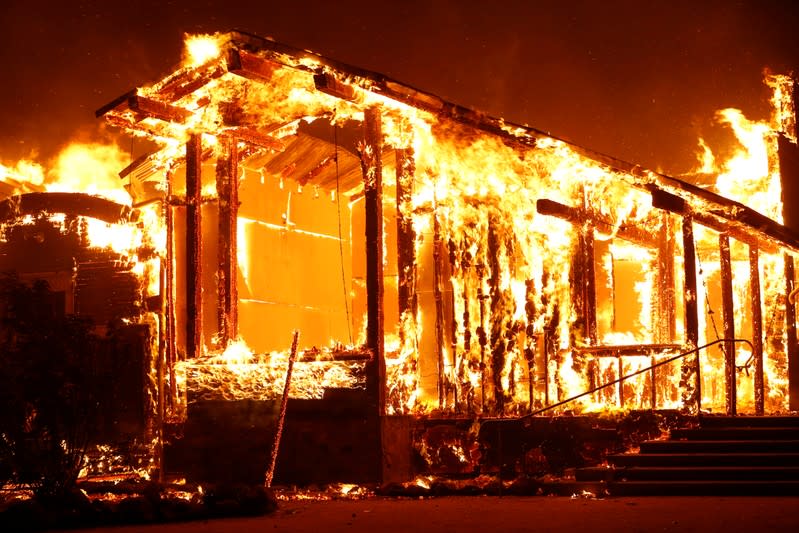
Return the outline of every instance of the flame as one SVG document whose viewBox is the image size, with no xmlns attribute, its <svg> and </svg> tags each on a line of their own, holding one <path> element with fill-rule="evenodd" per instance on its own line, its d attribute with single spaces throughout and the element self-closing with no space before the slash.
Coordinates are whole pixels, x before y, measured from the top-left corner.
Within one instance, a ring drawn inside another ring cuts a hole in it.
<svg viewBox="0 0 799 533">
<path fill-rule="evenodd" d="M 604 359 L 580 348 L 679 342 L 685 331 L 680 309 L 671 309 L 673 328 L 662 331 L 664 290 L 676 292 L 671 307 L 685 307 L 680 293 L 682 258 L 679 242 L 674 246 L 673 287 L 663 287 L 659 267 L 661 228 L 669 217 L 653 207 L 646 185 L 659 182 L 659 176 L 637 169 L 627 172 L 615 169 L 565 142 L 500 122 L 503 137 L 475 129 L 429 111 L 417 109 L 389 97 L 370 78 L 341 74 L 310 56 L 299 58 L 262 52 L 267 65 L 256 80 L 226 72 L 214 77 L 201 87 L 168 103 L 188 112 L 185 120 L 138 119 L 121 110 L 115 118 L 127 118 L 132 128 L 163 144 L 159 165 L 174 169 L 183 154 L 180 148 L 191 132 L 202 132 L 204 150 L 219 156 L 221 138 L 242 125 L 267 131 L 276 145 L 245 148 L 263 157 L 278 157 L 305 124 L 320 120 L 336 125 L 364 121 L 366 108 L 380 109 L 385 154 L 384 179 L 393 172 L 390 150 L 404 149 L 413 153 L 414 172 L 406 180 L 409 197 L 389 206 L 413 230 L 414 290 L 419 302 L 416 309 L 405 309 L 385 330 L 387 412 L 394 414 L 436 411 L 505 416 L 527 412 L 535 407 L 588 389 L 591 371 L 606 377 L 638 369 L 670 353 Z M 789 133 L 788 79 L 770 77 L 779 111 L 768 121 L 753 121 L 734 109 L 721 110 L 716 118 L 733 132 L 739 145 L 730 158 L 722 159 L 700 138 L 703 173 L 717 175 L 715 190 L 781 223 L 782 211 L 775 131 Z M 286 352 L 254 354 L 238 345 L 181 365 L 186 385 L 194 397 L 275 397 L 280 389 Z M 286 208 L 283 225 L 249 213 L 238 218 L 238 269 L 246 292 L 257 290 L 262 258 L 257 257 L 256 233 L 266 230 L 300 234 L 305 229 Z M 657 389 L 660 406 L 674 406 L 680 365 L 660 371 L 657 384 L 636 379 L 633 395 L 622 392 L 625 399 L 598 396 L 568 408 L 576 410 L 648 405 L 643 389 Z M 221 35 L 187 37 L 185 70 L 204 65 L 226 54 L 234 44 Z M 697 250 L 705 267 L 700 302 L 716 300 L 717 271 L 707 265 L 709 250 L 718 250 L 718 234 L 697 230 Z M 597 307 L 595 332 L 576 293 L 591 260 L 595 271 Z M 763 254 L 764 300 L 767 310 L 776 307 L 779 269 Z M 320 397 L 323 371 L 316 367 L 291 388 L 294 397 Z M 338 363 L 330 364 L 330 386 L 358 386 L 357 371 Z M 316 89 L 315 77 L 332 76 L 345 90 L 346 100 Z M 749 261 L 738 252 L 733 264 L 738 291 L 736 305 L 747 298 L 740 288 Z M 562 204 L 573 216 L 543 215 L 536 207 L 540 199 Z M 344 281 L 349 304 L 366 290 L 362 278 Z M 254 167 L 262 178 L 287 179 L 290 168 L 271 172 L 262 163 Z M 384 242 L 385 269 L 394 269 L 396 250 Z M 352 214 L 363 207 L 357 192 L 343 205 Z M 356 315 L 347 327 L 364 335 L 366 320 Z M 159 100 L 162 83 L 138 91 Z M 711 326 L 702 312 L 701 340 L 707 340 Z M 365 160 L 375 155 L 371 144 L 358 147 Z M 710 404 L 718 403 L 719 394 L 704 386 Z M 364 168 L 367 185 L 375 179 L 374 167 Z M 717 383 L 719 374 L 708 369 L 706 379 Z M 633 237 L 637 232 L 653 242 L 644 245 Z M 205 184 L 204 195 L 215 195 L 213 184 Z M 287 186 L 299 196 L 302 186 Z M 768 382 L 779 384 L 779 372 Z M 354 246 L 354 231 L 347 244 Z"/>
<path fill-rule="evenodd" d="M 44 183 L 45 175 L 43 167 L 39 164 L 33 161 L 27 160 L 20 160 L 13 164 L 13 166 L 6 166 L 0 162 L 0 180 L 6 182 L 14 182 L 17 187 L 22 189 L 35 190 Z"/>
<path fill-rule="evenodd" d="M 251 399 L 272 400 L 282 397 L 289 356 L 289 351 L 277 351 L 266 354 L 255 354 L 241 338 L 229 343 L 224 350 L 210 353 L 204 357 L 178 362 L 177 371 L 189 394 L 191 401 L 203 399 Z M 364 386 L 357 370 L 362 370 L 363 363 L 355 362 L 345 363 L 332 360 L 317 359 L 310 361 L 299 361 L 294 367 L 289 393 L 290 398 L 321 399 L 327 388 L 359 388 Z"/>
<path fill-rule="evenodd" d="M 206 34 L 188 34 L 184 40 L 184 64 L 188 67 L 198 67 L 220 56 L 224 41 L 224 37 L 217 34 L 212 35 Z"/>
</svg>

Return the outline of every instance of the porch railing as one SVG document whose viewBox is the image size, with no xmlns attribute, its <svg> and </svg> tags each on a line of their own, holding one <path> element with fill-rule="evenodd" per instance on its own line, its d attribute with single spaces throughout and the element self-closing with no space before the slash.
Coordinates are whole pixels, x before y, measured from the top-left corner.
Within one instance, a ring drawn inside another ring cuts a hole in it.
<svg viewBox="0 0 799 533">
<path fill-rule="evenodd" d="M 519 418 L 524 419 L 539 415 L 543 413 L 570 403 L 584 397 L 595 393 L 606 388 L 617 385 L 629 379 L 650 371 L 661 366 L 663 366 L 693 354 L 697 354 L 697 359 L 700 351 L 721 343 L 744 343 L 754 352 L 754 348 L 751 342 L 746 339 L 728 339 L 724 338 L 715 340 L 711 342 L 674 356 L 614 380 L 592 388 L 586 391 L 566 399 L 544 407 L 540 408 Z M 699 385 L 701 382 L 701 367 L 697 360 L 696 371 L 697 390 L 696 399 L 696 404 L 697 414 L 701 409 L 701 388 Z M 735 369 L 749 368 L 754 358 L 751 358 L 743 365 Z"/>
</svg>

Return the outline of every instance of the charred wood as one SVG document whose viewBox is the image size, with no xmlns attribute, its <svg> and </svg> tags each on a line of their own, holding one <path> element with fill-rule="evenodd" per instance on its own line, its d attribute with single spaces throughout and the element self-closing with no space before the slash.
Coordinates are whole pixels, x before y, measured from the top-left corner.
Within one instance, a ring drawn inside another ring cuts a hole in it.
<svg viewBox="0 0 799 533">
<path fill-rule="evenodd" d="M 602 215 L 590 209 L 568 206 L 549 199 L 539 199 L 536 203 L 536 209 L 539 214 L 553 216 L 570 222 L 576 225 L 582 225 L 589 222 L 595 225 L 598 230 L 609 233 L 644 247 L 656 247 L 659 240 L 658 236 L 639 227 L 622 225 L 617 228 Z"/>
<path fill-rule="evenodd" d="M 728 339 L 735 339 L 735 333 L 733 299 L 732 274 L 729 236 L 721 233 L 719 240 L 721 275 L 721 283 L 723 314 L 724 337 Z M 730 341 L 723 344 L 725 364 L 726 408 L 727 415 L 736 415 L 736 404 L 737 397 L 736 386 L 737 377 L 735 355 L 735 344 Z"/>
<path fill-rule="evenodd" d="M 216 186 L 218 194 L 218 261 L 217 278 L 218 320 L 220 337 L 223 347 L 236 338 L 238 328 L 237 249 L 238 185 L 238 156 L 237 141 L 230 139 L 224 139 L 224 155 L 218 159 L 216 170 Z"/>
<path fill-rule="evenodd" d="M 127 102 L 127 107 L 137 115 L 139 120 L 146 118 L 155 118 L 166 122 L 181 123 L 185 122 L 193 113 L 186 109 L 175 106 L 156 100 L 142 96 L 137 94 L 130 96 Z"/>
<path fill-rule="evenodd" d="M 763 354 L 763 332 L 762 303 L 760 279 L 759 252 L 758 247 L 750 246 L 749 252 L 750 266 L 750 289 L 751 299 L 753 359 L 755 366 L 754 384 L 755 406 L 755 414 L 761 417 L 764 413 L 764 377 Z"/>
<path fill-rule="evenodd" d="M 363 147 L 361 153 L 361 161 L 364 185 L 365 219 L 367 308 L 367 345 L 375 355 L 375 359 L 367 378 L 367 390 L 375 403 L 375 409 L 378 414 L 385 413 L 385 375 L 383 297 L 384 290 L 383 273 L 383 256 L 382 169 L 382 147 L 383 141 L 381 112 L 379 108 L 373 107 L 365 111 Z"/>
<path fill-rule="evenodd" d="M 201 217 L 202 209 L 201 200 L 202 182 L 201 177 L 202 155 L 202 140 L 200 134 L 193 134 L 186 145 L 186 191 L 187 195 L 186 218 L 186 352 L 187 358 L 194 358 L 202 355 L 202 326 L 203 320 L 202 297 L 202 221 Z"/>
<path fill-rule="evenodd" d="M 793 257 L 785 253 L 784 259 L 787 302 L 786 309 L 786 333 L 787 339 L 788 373 L 789 407 L 791 411 L 799 411 L 799 341 L 797 338 L 796 315 L 796 287 L 795 266 Z"/>
<path fill-rule="evenodd" d="M 254 81 L 265 82 L 269 82 L 275 71 L 280 67 L 277 63 L 270 61 L 252 53 L 242 49 L 230 49 L 227 60 L 228 71 L 235 74 Z"/>
<path fill-rule="evenodd" d="M 682 225 L 684 264 L 685 323 L 686 343 L 689 349 L 693 349 L 698 346 L 699 330 L 698 314 L 697 287 L 696 254 L 692 218 L 684 215 Z M 683 394 L 683 404 L 685 409 L 700 409 L 701 395 L 699 367 L 699 355 L 693 358 L 684 358 L 681 368 L 681 378 L 680 383 Z"/>
</svg>

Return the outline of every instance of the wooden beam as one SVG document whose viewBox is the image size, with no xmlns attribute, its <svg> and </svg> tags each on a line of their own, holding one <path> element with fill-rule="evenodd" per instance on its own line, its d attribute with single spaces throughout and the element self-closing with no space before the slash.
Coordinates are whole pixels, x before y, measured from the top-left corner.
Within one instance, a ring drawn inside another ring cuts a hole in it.
<svg viewBox="0 0 799 533">
<path fill-rule="evenodd" d="M 794 258 L 786 253 L 784 259 L 785 267 L 786 289 L 786 335 L 788 362 L 788 379 L 789 409 L 792 411 L 799 411 L 799 342 L 797 338 L 796 315 L 796 296 L 794 292 L 796 288 Z"/>
<path fill-rule="evenodd" d="M 683 217 L 682 230 L 684 257 L 684 298 L 686 342 L 688 349 L 695 349 L 698 345 L 699 333 L 696 258 L 695 243 L 693 229 L 693 222 L 690 216 Z M 681 382 L 683 389 L 683 402 L 685 408 L 690 409 L 694 403 L 698 413 L 701 408 L 701 382 L 699 353 L 692 359 L 683 358 Z M 691 378 L 696 382 L 692 391 Z"/>
<path fill-rule="evenodd" d="M 734 205 L 726 205 L 712 210 L 706 210 L 692 205 L 682 198 L 653 186 L 649 186 L 653 201 L 653 207 L 666 210 L 682 216 L 690 216 L 694 221 L 714 230 L 720 233 L 725 233 L 739 241 L 751 245 L 757 246 L 761 249 L 770 253 L 779 253 L 781 248 L 788 248 L 799 253 L 799 238 L 788 229 L 741 204 L 729 201 Z"/>
<path fill-rule="evenodd" d="M 218 232 L 217 307 L 219 331 L 222 347 L 226 347 L 228 343 L 236 339 L 238 331 L 237 254 L 238 179 L 238 145 L 235 139 L 223 138 L 223 155 L 218 159 L 216 169 L 216 185 L 218 200 Z"/>
<path fill-rule="evenodd" d="M 573 350 L 578 353 L 589 355 L 596 357 L 612 357 L 616 358 L 620 357 L 643 356 L 647 357 L 665 355 L 673 355 L 678 353 L 683 349 L 682 345 L 666 343 L 660 344 L 615 345 L 589 346 L 574 347 Z"/>
<path fill-rule="evenodd" d="M 612 234 L 614 226 L 605 220 L 601 214 L 590 209 L 568 206 L 549 199 L 539 199 L 536 203 L 536 209 L 539 214 L 557 217 L 577 225 L 581 225 L 591 221 L 598 230 Z M 623 225 L 615 230 L 618 237 L 632 242 L 641 246 L 653 248 L 657 247 L 659 240 L 659 236 L 640 227 Z"/>
<path fill-rule="evenodd" d="M 136 113 L 138 120 L 145 118 L 155 118 L 166 122 L 183 123 L 194 114 L 190 111 L 173 105 L 136 94 L 128 98 L 127 104 L 130 110 Z"/>
<path fill-rule="evenodd" d="M 273 74 L 281 65 L 242 49 L 230 48 L 227 59 L 228 71 L 251 80 L 265 83 L 271 81 Z"/>
<path fill-rule="evenodd" d="M 367 389 L 376 403 L 376 411 L 379 416 L 385 414 L 385 372 L 383 295 L 384 291 L 383 268 L 382 162 L 382 146 L 383 140 L 381 111 L 376 107 L 370 107 L 365 111 L 363 147 L 361 151 L 361 162 L 364 180 L 365 224 L 367 309 L 367 345 L 375 355 L 375 360 L 367 379 Z"/>
<path fill-rule="evenodd" d="M 316 89 L 327 94 L 349 101 L 355 100 L 356 94 L 354 87 L 340 81 L 332 75 L 328 73 L 314 74 L 314 82 Z"/>
<path fill-rule="evenodd" d="M 719 234 L 719 241 L 723 319 L 724 339 L 735 339 L 735 329 L 734 320 L 735 314 L 733 296 L 730 244 L 729 235 Z M 723 344 L 725 360 L 726 415 L 735 415 L 737 411 L 736 362 L 734 342 L 728 341 Z"/>
<path fill-rule="evenodd" d="M 177 71 L 154 86 L 149 93 L 156 93 L 162 101 L 174 102 L 192 93 L 206 85 L 211 81 L 224 75 L 227 70 L 220 60 L 216 60 L 205 64 L 196 68 L 184 68 Z"/>
<path fill-rule="evenodd" d="M 755 365 L 754 388 L 755 414 L 761 417 L 764 413 L 764 378 L 763 355 L 763 330 L 762 307 L 759 266 L 759 252 L 757 247 L 750 246 L 749 252 L 750 264 L 750 287 L 751 299 L 753 356 Z"/>
<path fill-rule="evenodd" d="M 224 134 L 255 145 L 277 152 L 283 152 L 286 148 L 286 144 L 282 141 L 260 131 L 254 127 L 248 126 L 225 128 Z"/>
<path fill-rule="evenodd" d="M 202 328 L 203 320 L 202 297 L 202 200 L 201 196 L 202 184 L 201 174 L 202 160 L 202 135 L 196 133 L 191 135 L 186 145 L 186 259 L 185 264 L 186 286 L 186 358 L 194 358 L 202 355 L 203 333 Z"/>
</svg>

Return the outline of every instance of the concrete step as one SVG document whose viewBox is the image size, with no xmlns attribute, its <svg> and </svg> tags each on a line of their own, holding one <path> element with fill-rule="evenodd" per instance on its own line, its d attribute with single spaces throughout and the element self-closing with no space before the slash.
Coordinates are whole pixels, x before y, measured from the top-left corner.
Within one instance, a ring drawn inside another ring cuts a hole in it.
<svg viewBox="0 0 799 533">
<path fill-rule="evenodd" d="M 733 427 L 790 427 L 799 428 L 799 416 L 737 416 L 715 415 L 704 415 L 698 418 L 700 426 L 705 428 L 716 427 L 728 428 Z"/>
<path fill-rule="evenodd" d="M 769 453 L 708 453 L 699 454 L 693 453 L 659 453 L 635 454 L 631 453 L 610 455 L 607 459 L 610 464 L 619 467 L 647 466 L 652 467 L 684 467 L 707 466 L 799 466 L 799 452 Z"/>
<path fill-rule="evenodd" d="M 766 480 L 768 481 L 627 481 L 606 483 L 607 491 L 611 496 L 753 496 L 799 496 L 799 481 Z"/>
<path fill-rule="evenodd" d="M 769 440 L 750 439 L 746 440 L 661 440 L 645 441 L 640 444 L 640 454 L 659 453 L 781 453 L 786 453 L 799 451 L 799 440 Z"/>
<path fill-rule="evenodd" d="M 700 466 L 688 467 L 684 466 L 668 467 L 635 467 L 619 468 L 597 467 L 577 469 L 574 474 L 577 481 L 722 481 L 763 481 L 768 480 L 799 481 L 799 466 L 744 466 Z"/>
<path fill-rule="evenodd" d="M 672 429 L 670 432 L 671 439 L 678 440 L 726 440 L 730 441 L 739 440 L 795 440 L 799 441 L 799 427 L 711 427 L 689 428 Z"/>
</svg>

